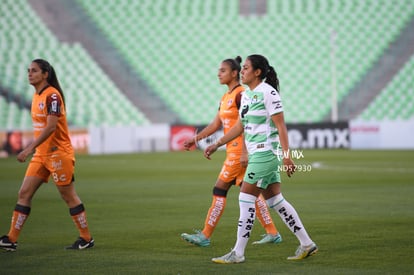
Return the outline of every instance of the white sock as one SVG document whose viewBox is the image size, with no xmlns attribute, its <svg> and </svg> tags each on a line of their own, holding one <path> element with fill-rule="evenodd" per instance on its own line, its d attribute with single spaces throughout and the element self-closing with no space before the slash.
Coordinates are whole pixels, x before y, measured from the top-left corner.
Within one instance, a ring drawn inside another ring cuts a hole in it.
<svg viewBox="0 0 414 275">
<path fill-rule="evenodd" d="M 256 196 L 241 192 L 239 194 L 239 201 L 240 213 L 237 234 L 237 241 L 233 250 L 234 250 L 239 257 L 244 255 L 245 248 L 249 240 L 250 236 L 252 230 L 256 215 L 255 210 L 255 202 L 257 198 Z"/>
<path fill-rule="evenodd" d="M 279 215 L 284 222 L 291 231 L 297 237 L 299 241 L 302 246 L 307 246 L 312 244 L 314 242 L 310 238 L 307 232 L 301 221 L 299 216 L 296 211 L 290 203 L 284 199 L 283 195 L 281 193 L 267 200 L 269 207 L 274 209 Z"/>
</svg>

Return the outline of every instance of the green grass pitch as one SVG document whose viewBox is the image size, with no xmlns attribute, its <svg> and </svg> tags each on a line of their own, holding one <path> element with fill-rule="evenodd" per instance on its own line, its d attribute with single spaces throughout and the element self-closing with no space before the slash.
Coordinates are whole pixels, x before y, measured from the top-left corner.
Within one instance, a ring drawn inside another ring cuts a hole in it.
<svg viewBox="0 0 414 275">
<path fill-rule="evenodd" d="M 283 237 L 283 242 L 278 245 L 252 246 L 251 242 L 258 239 L 264 232 L 259 223 L 255 223 L 251 240 L 246 250 L 246 263 L 234 265 L 223 265 L 212 263 L 210 258 L 226 254 L 235 243 L 238 214 L 238 188 L 233 187 L 229 192 L 226 210 L 212 237 L 211 246 L 206 248 L 195 247 L 180 240 L 180 233 L 202 228 L 207 210 L 211 201 L 211 192 L 224 157 L 224 152 L 217 152 L 211 161 L 204 159 L 200 151 L 186 152 L 96 156 L 77 155 L 76 180 L 77 190 L 86 207 L 90 228 L 96 243 L 95 248 L 84 251 L 64 251 L 64 246 L 72 243 L 78 235 L 65 204 L 61 199 L 53 183 L 46 184 L 40 188 L 33 201 L 31 214 L 20 236 L 18 250 L 14 253 L 0 252 L 0 274 L 412 274 L 414 270 L 413 252 L 414 244 L 414 151 L 360 151 L 338 150 L 303 150 L 303 158 L 296 160 L 299 165 L 314 165 L 310 171 L 296 173 L 292 178 L 283 177 L 282 190 L 285 197 L 294 205 L 309 233 L 320 248 L 316 255 L 300 262 L 290 262 L 285 259 L 294 253 L 298 243 L 276 213 L 272 211 L 273 218 Z M 18 163 L 15 159 L 0 159 L 0 234 L 6 234 L 26 165 Z"/>
</svg>

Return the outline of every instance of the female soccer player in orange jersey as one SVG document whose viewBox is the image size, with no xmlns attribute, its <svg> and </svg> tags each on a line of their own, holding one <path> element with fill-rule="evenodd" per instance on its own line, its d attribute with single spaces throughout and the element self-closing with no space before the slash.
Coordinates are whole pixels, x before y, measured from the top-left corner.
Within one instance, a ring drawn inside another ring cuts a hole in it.
<svg viewBox="0 0 414 275">
<path fill-rule="evenodd" d="M 226 158 L 213 190 L 213 199 L 205 220 L 203 231 L 196 231 L 196 234 L 190 234 L 184 233 L 180 236 L 185 240 L 193 244 L 204 247 L 210 245 L 210 238 L 225 209 L 227 192 L 232 185 L 241 185 L 246 168 L 248 159 L 243 137 L 242 134 L 231 142 L 227 143 L 226 148 Z M 241 95 L 245 88 L 240 84 L 241 58 L 239 56 L 234 59 L 227 59 L 222 62 L 218 72 L 218 77 L 221 84 L 228 86 L 228 91 L 222 96 L 218 112 L 212 122 L 193 138 L 189 139 L 184 142 L 184 148 L 189 149 L 198 141 L 211 135 L 222 127 L 225 134 L 238 120 Z M 267 234 L 260 240 L 253 244 L 276 243 L 280 243 L 282 239 L 271 218 L 265 201 L 260 195 L 256 202 L 257 216 L 260 222 L 265 229 Z"/>
<path fill-rule="evenodd" d="M 51 176 L 62 198 L 69 208 L 70 215 L 79 231 L 79 237 L 72 245 L 65 248 L 79 250 L 94 247 L 94 241 L 89 231 L 84 205 L 76 193 L 74 185 L 74 170 L 75 160 L 74 153 L 69 136 L 66 115 L 64 96 L 54 69 L 45 59 L 34 59 L 28 69 L 28 80 L 35 89 L 32 101 L 31 111 L 34 130 L 34 139 L 17 157 L 17 161 L 24 162 L 34 152 L 33 156 L 27 168 L 23 182 L 18 193 L 17 203 L 13 212 L 11 224 L 8 234 L 0 237 L 0 248 L 14 252 L 17 248 L 17 241 L 24 224 L 28 217 L 31 209 L 31 202 L 34 195 L 40 186 L 48 181 Z"/>
</svg>

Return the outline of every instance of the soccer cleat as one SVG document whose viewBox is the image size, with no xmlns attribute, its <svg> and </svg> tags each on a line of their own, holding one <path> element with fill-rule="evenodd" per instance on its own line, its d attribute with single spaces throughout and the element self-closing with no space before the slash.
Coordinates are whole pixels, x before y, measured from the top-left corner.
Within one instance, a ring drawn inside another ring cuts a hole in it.
<svg viewBox="0 0 414 275">
<path fill-rule="evenodd" d="M 282 238 L 280 234 L 278 233 L 274 235 L 272 234 L 267 234 L 261 235 L 264 237 L 261 240 L 253 242 L 252 244 L 260 244 L 273 243 L 277 244 L 282 242 Z"/>
<path fill-rule="evenodd" d="M 72 245 L 65 248 L 66 249 L 81 250 L 89 248 L 92 248 L 94 245 L 94 240 L 92 237 L 90 241 L 86 241 L 86 240 L 80 237 L 72 244 Z"/>
<path fill-rule="evenodd" d="M 196 234 L 191 234 L 183 233 L 181 234 L 181 238 L 186 241 L 195 245 L 203 247 L 206 247 L 210 245 L 210 239 L 206 238 L 206 237 L 201 231 L 197 230 L 195 230 Z"/>
<path fill-rule="evenodd" d="M 231 251 L 231 252 L 221 257 L 216 258 L 212 258 L 212 261 L 216 263 L 225 264 L 239 263 L 243 263 L 245 261 L 245 257 L 243 256 L 237 256 L 235 251 Z"/>
<path fill-rule="evenodd" d="M 306 246 L 299 246 L 296 251 L 294 256 L 291 256 L 286 259 L 290 260 L 301 260 L 313 255 L 317 253 L 318 249 L 318 248 L 315 243 L 310 244 L 312 245 Z"/>
<path fill-rule="evenodd" d="M 2 235 L 4 236 L 0 237 L 0 248 L 1 248 L 7 251 L 16 251 L 17 247 L 17 242 L 14 243 L 10 241 L 8 236 L 6 235 Z"/>
</svg>

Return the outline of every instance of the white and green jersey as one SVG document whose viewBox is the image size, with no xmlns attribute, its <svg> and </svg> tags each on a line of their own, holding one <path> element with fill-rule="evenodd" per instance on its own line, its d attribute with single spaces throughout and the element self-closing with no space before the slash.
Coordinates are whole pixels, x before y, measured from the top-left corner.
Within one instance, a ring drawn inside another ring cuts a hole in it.
<svg viewBox="0 0 414 275">
<path fill-rule="evenodd" d="M 247 148 L 249 155 L 260 152 L 273 151 L 274 154 L 277 154 L 279 145 L 279 138 L 278 131 L 271 118 L 272 115 L 282 112 L 283 110 L 281 99 L 279 94 L 275 88 L 264 82 L 262 82 L 252 91 L 248 89 L 242 94 L 241 105 L 239 112 L 240 117 L 244 127 L 244 134 Z"/>
</svg>

